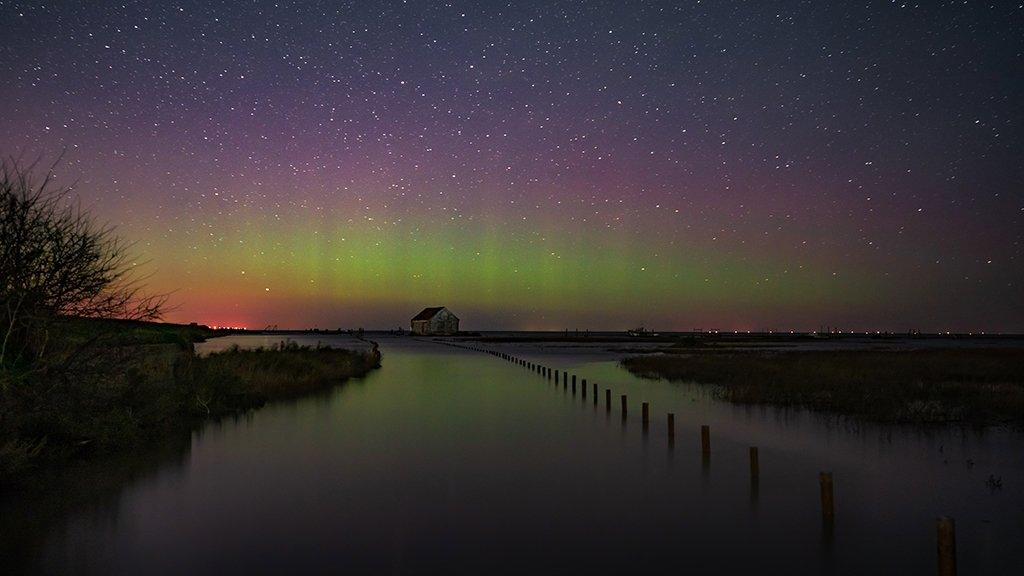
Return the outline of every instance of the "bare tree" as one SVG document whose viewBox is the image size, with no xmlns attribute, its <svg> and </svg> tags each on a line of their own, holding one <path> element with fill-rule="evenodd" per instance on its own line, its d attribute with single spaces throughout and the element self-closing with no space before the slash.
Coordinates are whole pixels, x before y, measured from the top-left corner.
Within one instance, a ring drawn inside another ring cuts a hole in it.
<svg viewBox="0 0 1024 576">
<path fill-rule="evenodd" d="M 130 246 L 121 240 L 110 225 L 99 224 L 73 197 L 72 188 L 55 186 L 53 164 L 44 170 L 42 178 L 33 177 L 39 170 L 38 161 L 24 165 L 14 158 L 0 162 L 0 371 L 19 363 L 34 362 L 44 355 L 50 336 L 48 328 L 58 318 L 75 317 L 151 320 L 160 318 L 167 297 L 147 295 L 131 259 Z"/>
</svg>

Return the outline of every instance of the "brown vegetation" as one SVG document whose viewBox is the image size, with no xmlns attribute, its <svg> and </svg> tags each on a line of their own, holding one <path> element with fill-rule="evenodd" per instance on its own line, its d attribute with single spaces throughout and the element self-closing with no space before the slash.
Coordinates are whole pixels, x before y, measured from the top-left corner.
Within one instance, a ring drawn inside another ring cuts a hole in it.
<svg viewBox="0 0 1024 576">
<path fill-rule="evenodd" d="M 1024 349 L 976 349 L 964 348 L 896 351 L 743 351 L 697 350 L 692 352 L 628 358 L 621 363 L 636 375 L 714 385 L 720 398 L 737 403 L 788 406 L 827 411 L 879 421 L 923 423 L 951 422 L 982 424 L 1024 423 Z"/>
<path fill-rule="evenodd" d="M 244 350 L 236 349 L 197 358 L 190 343 L 159 343 L 112 347 L 96 360 L 109 366 L 103 370 L 77 372 L 74 378 L 54 377 L 14 381 L 0 393 L 0 482 L 31 468 L 85 456 L 118 452 L 197 425 L 204 420 L 256 408 L 271 400 L 288 398 L 339 384 L 350 378 L 363 375 L 379 364 L 376 355 L 339 349 L 302 347 L 291 345 L 270 349 Z"/>
</svg>

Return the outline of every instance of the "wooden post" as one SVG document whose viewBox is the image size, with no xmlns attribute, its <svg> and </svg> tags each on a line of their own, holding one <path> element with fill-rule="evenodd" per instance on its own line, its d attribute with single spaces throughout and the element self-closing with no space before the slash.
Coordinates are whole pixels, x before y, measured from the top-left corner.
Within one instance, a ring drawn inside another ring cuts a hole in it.
<svg viewBox="0 0 1024 576">
<path fill-rule="evenodd" d="M 568 379 L 568 374 L 567 372 L 563 372 L 563 388 L 565 388 L 567 387 Z"/>
<path fill-rule="evenodd" d="M 572 378 L 572 383 L 571 387 L 573 395 L 577 394 L 576 393 L 576 378 L 574 374 Z"/>
<path fill-rule="evenodd" d="M 820 472 L 819 477 L 822 511 L 823 519 L 830 524 L 834 518 L 834 502 L 833 477 L 831 472 Z"/>
<path fill-rule="evenodd" d="M 670 443 L 674 443 L 675 432 L 674 413 L 667 413 L 667 428 L 668 438 Z"/>
<path fill-rule="evenodd" d="M 627 417 L 627 395 L 623 394 L 621 397 L 621 410 L 622 418 L 624 421 Z"/>
<path fill-rule="evenodd" d="M 582 399 L 586 400 L 587 396 L 587 388 L 588 388 L 586 379 L 582 379 L 581 385 L 582 387 Z"/>
<path fill-rule="evenodd" d="M 701 425 L 700 434 L 701 432 L 701 442 L 702 454 L 706 456 L 710 454 L 711 451 L 710 446 L 710 430 L 708 425 Z"/>
<path fill-rule="evenodd" d="M 593 385 L 593 402 L 595 406 L 597 405 L 598 401 L 598 388 L 596 383 L 594 384 Z"/>
<path fill-rule="evenodd" d="M 611 390 L 609 389 L 605 389 L 606 411 L 610 413 L 611 411 Z"/>
<path fill-rule="evenodd" d="M 955 522 L 953 518 L 945 517 L 937 518 L 937 540 L 938 562 L 938 576 L 956 576 L 957 571 L 956 556 L 955 527 Z"/>
<path fill-rule="evenodd" d="M 649 427 L 649 402 L 642 402 L 642 425 L 645 432 Z"/>
<path fill-rule="evenodd" d="M 759 463 L 758 448 L 755 446 L 751 446 L 749 450 L 750 473 L 751 479 L 756 481 L 759 477 Z"/>
</svg>

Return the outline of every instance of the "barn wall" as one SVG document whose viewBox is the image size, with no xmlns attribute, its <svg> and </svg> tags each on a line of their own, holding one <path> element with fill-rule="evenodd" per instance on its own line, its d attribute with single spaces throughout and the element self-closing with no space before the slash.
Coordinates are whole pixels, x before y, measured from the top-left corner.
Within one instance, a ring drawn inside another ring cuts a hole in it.
<svg viewBox="0 0 1024 576">
<path fill-rule="evenodd" d="M 442 310 L 429 320 L 412 322 L 412 332 L 418 334 L 453 334 L 458 332 L 459 328 L 459 320 L 455 315 L 446 310 Z"/>
<path fill-rule="evenodd" d="M 433 333 L 448 334 L 454 333 L 458 331 L 458 320 L 454 315 L 447 311 L 441 311 L 431 320 L 430 329 Z"/>
</svg>

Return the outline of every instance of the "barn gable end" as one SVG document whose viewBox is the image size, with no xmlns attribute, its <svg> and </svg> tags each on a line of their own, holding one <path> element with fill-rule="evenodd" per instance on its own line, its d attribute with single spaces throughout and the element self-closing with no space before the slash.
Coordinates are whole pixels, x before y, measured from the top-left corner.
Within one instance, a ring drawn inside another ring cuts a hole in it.
<svg viewBox="0 0 1024 576">
<path fill-rule="evenodd" d="M 430 307 L 425 309 L 411 319 L 411 330 L 413 334 L 422 335 L 449 335 L 458 333 L 459 329 L 459 319 L 445 307 Z"/>
</svg>

